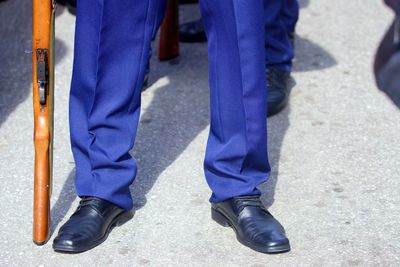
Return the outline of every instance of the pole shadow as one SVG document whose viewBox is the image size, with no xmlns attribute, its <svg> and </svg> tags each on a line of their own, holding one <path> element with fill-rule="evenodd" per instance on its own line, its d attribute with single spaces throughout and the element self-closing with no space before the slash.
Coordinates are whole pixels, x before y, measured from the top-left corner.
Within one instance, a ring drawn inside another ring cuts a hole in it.
<svg viewBox="0 0 400 267">
<path fill-rule="evenodd" d="M 74 170 L 69 173 L 67 180 L 64 183 L 61 191 L 59 195 L 57 200 L 51 209 L 51 218 L 50 235 L 52 235 L 60 222 L 61 222 L 71 207 L 77 196 L 76 195 L 74 184 L 75 170 Z"/>
</svg>

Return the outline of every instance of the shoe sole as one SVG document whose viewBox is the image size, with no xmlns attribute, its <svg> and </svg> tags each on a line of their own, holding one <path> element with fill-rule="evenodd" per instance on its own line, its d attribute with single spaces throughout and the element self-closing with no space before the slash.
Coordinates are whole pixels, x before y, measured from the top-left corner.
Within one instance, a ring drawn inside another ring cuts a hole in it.
<svg viewBox="0 0 400 267">
<path fill-rule="evenodd" d="M 236 235 L 237 240 L 242 244 L 254 250 L 262 253 L 271 254 L 276 254 L 280 253 L 289 252 L 291 248 L 290 249 L 290 245 L 285 245 L 270 247 L 265 247 L 257 246 L 244 239 L 239 235 L 237 230 L 227 217 L 215 209 L 211 207 L 211 216 L 213 220 L 222 226 L 227 227 L 231 227 L 234 231 Z"/>
<path fill-rule="evenodd" d="M 129 211 L 130 212 L 124 212 L 115 217 L 108 227 L 103 237 L 82 248 L 70 246 L 58 246 L 53 244 L 53 250 L 60 253 L 72 254 L 81 253 L 89 250 L 99 245 L 105 241 L 108 237 L 109 233 L 111 232 L 114 227 L 120 226 L 127 222 L 128 221 L 133 218 L 133 212 Z"/>
</svg>

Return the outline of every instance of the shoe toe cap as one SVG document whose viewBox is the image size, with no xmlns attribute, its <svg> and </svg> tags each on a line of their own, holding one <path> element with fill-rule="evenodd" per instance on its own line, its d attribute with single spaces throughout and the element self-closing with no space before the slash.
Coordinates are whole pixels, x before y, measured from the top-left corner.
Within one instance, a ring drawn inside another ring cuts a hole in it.
<svg viewBox="0 0 400 267">
<path fill-rule="evenodd" d="M 67 233 L 61 233 L 54 239 L 53 243 L 53 247 L 55 250 L 62 251 L 74 251 L 78 249 L 87 243 L 89 239 L 88 237 L 77 233 L 73 234 Z"/>
<path fill-rule="evenodd" d="M 272 231 L 272 232 L 260 234 L 256 237 L 255 236 L 254 241 L 260 247 L 264 247 L 265 249 L 274 250 L 278 250 L 275 252 L 286 251 L 290 249 L 290 244 L 288 238 L 280 231 Z"/>
</svg>

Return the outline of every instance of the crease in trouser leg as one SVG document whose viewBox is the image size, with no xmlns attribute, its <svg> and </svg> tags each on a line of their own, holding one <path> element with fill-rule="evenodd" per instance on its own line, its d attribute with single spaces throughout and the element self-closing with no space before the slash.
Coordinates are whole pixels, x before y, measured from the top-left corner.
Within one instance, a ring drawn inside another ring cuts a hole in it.
<svg viewBox="0 0 400 267">
<path fill-rule="evenodd" d="M 92 54 L 90 60 L 96 60 L 95 80 L 91 84 L 93 92 L 92 98 L 86 101 L 87 108 L 86 131 L 87 152 L 90 163 L 90 177 L 86 177 L 76 183 L 78 195 L 92 195 L 109 201 L 125 209 L 132 209 L 132 200 L 129 190 L 129 186 L 133 181 L 136 174 L 136 164 L 129 153 L 134 143 L 140 112 L 140 93 L 150 45 L 151 37 L 155 22 L 156 1 L 123 1 L 85 0 L 80 3 L 85 14 L 88 18 L 85 23 L 92 23 L 98 27 L 99 35 L 97 40 L 89 40 L 96 38 L 94 34 L 83 36 L 76 42 L 98 42 L 98 54 Z M 92 11 L 91 4 L 95 4 L 102 3 L 104 12 Z M 83 136 L 73 136 L 78 139 Z M 78 4 L 78 15 L 80 6 Z"/>
<path fill-rule="evenodd" d="M 71 146 L 75 162 L 75 183 L 78 195 L 92 195 L 91 184 L 92 184 L 91 165 L 89 155 L 89 145 L 91 137 L 88 130 L 88 114 L 93 102 L 97 78 L 98 51 L 103 5 L 101 1 L 89 1 L 79 1 L 77 8 L 75 34 L 73 71 L 70 91 L 69 106 L 69 117 Z M 90 9 L 90 16 L 87 15 Z"/>
<path fill-rule="evenodd" d="M 219 202 L 238 195 L 256 195 L 260 194 L 256 186 L 266 181 L 270 174 L 267 149 L 265 72 L 263 0 L 249 1 L 243 0 L 215 1 L 210 0 L 201 0 L 202 15 L 208 38 L 209 54 L 210 97 L 211 117 L 210 131 L 204 165 L 206 179 L 213 193 L 210 202 Z"/>
</svg>

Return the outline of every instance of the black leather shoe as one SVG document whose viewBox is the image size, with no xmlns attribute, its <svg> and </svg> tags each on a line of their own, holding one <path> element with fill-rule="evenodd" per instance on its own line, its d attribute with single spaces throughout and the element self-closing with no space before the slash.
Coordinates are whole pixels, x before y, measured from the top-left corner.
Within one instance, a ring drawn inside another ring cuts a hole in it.
<svg viewBox="0 0 400 267">
<path fill-rule="evenodd" d="M 64 6 L 66 5 L 68 9 L 68 11 L 72 14 L 76 15 L 76 7 L 77 3 L 76 0 L 56 0 L 57 4 L 63 5 Z"/>
<path fill-rule="evenodd" d="M 287 104 L 289 99 L 290 91 L 289 84 L 290 72 L 278 71 L 267 68 L 266 75 L 267 85 L 266 85 L 268 93 L 267 110 L 267 117 L 272 116 L 280 112 Z"/>
<path fill-rule="evenodd" d="M 72 14 L 76 15 L 76 12 L 77 0 L 67 0 L 66 2 L 67 8 L 68 6 L 68 11 Z"/>
<path fill-rule="evenodd" d="M 194 21 L 190 22 L 180 25 L 180 34 L 179 38 L 181 42 L 192 43 L 198 43 L 205 42 L 208 40 L 207 39 L 202 21 L 201 22 L 201 19 Z"/>
<path fill-rule="evenodd" d="M 213 203 L 211 209 L 212 219 L 223 226 L 229 226 L 236 232 L 236 236 L 239 242 L 248 247 L 259 252 L 266 253 L 281 253 L 290 251 L 290 244 L 285 234 L 285 230 L 277 220 L 268 212 L 262 204 L 258 196 L 242 196 L 232 198 L 223 202 Z"/>
<path fill-rule="evenodd" d="M 77 209 L 70 218 L 60 229 L 58 235 L 53 242 L 53 249 L 58 252 L 73 253 L 79 253 L 91 249 L 105 241 L 113 227 L 122 224 L 131 218 L 132 218 L 132 212 L 127 212 L 115 205 L 107 201 L 94 197 L 83 197 Z"/>
</svg>

